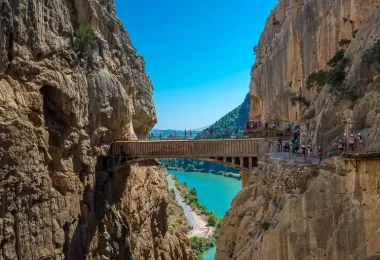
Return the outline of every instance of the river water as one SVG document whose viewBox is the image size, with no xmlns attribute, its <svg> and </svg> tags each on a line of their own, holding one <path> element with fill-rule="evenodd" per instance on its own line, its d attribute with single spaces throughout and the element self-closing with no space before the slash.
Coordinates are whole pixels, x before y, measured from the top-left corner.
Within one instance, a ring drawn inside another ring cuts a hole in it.
<svg viewBox="0 0 380 260">
<path fill-rule="evenodd" d="M 189 172 L 185 172 L 169 170 L 168 173 L 178 177 L 179 181 L 183 183 L 186 182 L 190 188 L 196 188 L 198 195 L 199 200 L 201 204 L 206 206 L 209 211 L 214 211 L 216 215 L 220 218 L 224 217 L 225 214 L 230 207 L 232 200 L 241 189 L 241 181 L 232 178 L 228 178 L 223 176 L 215 175 L 209 173 Z M 214 260 L 216 248 L 212 248 L 204 253 L 204 260 Z"/>
</svg>

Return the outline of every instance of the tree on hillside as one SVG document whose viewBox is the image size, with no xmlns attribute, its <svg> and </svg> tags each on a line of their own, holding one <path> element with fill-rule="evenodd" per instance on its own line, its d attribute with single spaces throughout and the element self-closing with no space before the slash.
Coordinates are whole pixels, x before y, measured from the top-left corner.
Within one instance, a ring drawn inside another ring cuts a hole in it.
<svg viewBox="0 0 380 260">
<path fill-rule="evenodd" d="M 207 223 L 212 226 L 215 226 L 218 222 L 218 218 L 214 212 L 210 212 L 207 219 Z"/>
</svg>

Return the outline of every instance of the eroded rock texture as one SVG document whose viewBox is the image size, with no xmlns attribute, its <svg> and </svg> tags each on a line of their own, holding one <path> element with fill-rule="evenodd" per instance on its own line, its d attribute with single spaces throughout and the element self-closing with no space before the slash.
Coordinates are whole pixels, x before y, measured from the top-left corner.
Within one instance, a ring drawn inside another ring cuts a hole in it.
<svg viewBox="0 0 380 260">
<path fill-rule="evenodd" d="M 154 162 L 136 165 L 112 174 L 103 171 L 101 155 L 106 155 L 112 140 L 134 138 L 136 134 L 146 134 L 157 121 L 152 96 L 152 84 L 145 72 L 143 58 L 137 54 L 123 25 L 115 16 L 115 8 L 112 0 L 0 0 L 0 236 L 0 259 L 191 259 L 188 240 L 180 234 L 169 233 L 166 221 L 167 193 L 163 176 Z M 74 33 L 80 25 L 88 25 L 94 30 L 95 38 L 93 42 L 95 49 L 86 59 L 73 49 Z"/>
<path fill-rule="evenodd" d="M 242 190 L 233 200 L 232 207 L 223 219 L 220 237 L 218 241 L 216 260 L 284 259 L 295 260 L 301 259 L 326 260 L 371 260 L 380 258 L 380 187 L 380 161 L 361 161 L 357 164 L 336 159 L 331 159 L 320 167 L 306 164 L 291 164 L 285 162 L 269 161 L 258 168 L 251 177 L 249 185 Z"/>
<path fill-rule="evenodd" d="M 350 132 L 362 130 L 368 151 L 376 149 L 380 143 L 379 121 L 380 117 L 378 106 L 380 95 L 380 78 L 374 67 L 364 63 L 362 59 L 363 52 L 372 47 L 375 42 L 380 39 L 380 0 L 280 0 L 267 21 L 265 29 L 257 46 L 257 57 L 251 72 L 251 83 L 250 87 L 251 103 L 250 119 L 277 120 L 282 126 L 287 122 L 300 122 L 304 124 L 303 129 L 307 131 L 313 144 L 320 143 L 326 147 L 343 135 L 346 120 L 350 118 Z M 307 90 L 306 83 L 309 74 L 327 68 L 327 62 L 336 54 L 340 47 L 339 42 L 344 39 L 351 40 L 345 55 L 349 62 L 345 84 L 358 98 L 353 101 L 334 97 L 324 88 L 320 94 L 315 89 Z M 311 106 L 307 109 L 299 105 L 292 107 L 290 100 L 292 92 L 303 96 L 311 101 Z"/>
</svg>

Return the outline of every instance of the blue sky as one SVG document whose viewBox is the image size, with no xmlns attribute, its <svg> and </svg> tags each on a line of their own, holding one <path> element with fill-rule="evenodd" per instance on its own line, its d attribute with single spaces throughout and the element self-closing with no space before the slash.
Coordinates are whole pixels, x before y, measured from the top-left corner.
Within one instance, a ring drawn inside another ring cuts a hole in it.
<svg viewBox="0 0 380 260">
<path fill-rule="evenodd" d="M 245 95 L 249 92 L 250 69 L 254 62 L 253 47 L 257 43 L 268 16 L 278 0 L 268 0 L 264 1 L 252 0 L 194 0 L 190 1 L 180 0 L 115 0 L 118 16 L 123 22 L 126 27 L 139 54 L 143 56 L 146 62 L 146 69 L 153 83 L 154 89 L 154 99 L 157 112 L 158 122 L 155 129 L 194 129 L 209 125 L 243 102 Z"/>
</svg>

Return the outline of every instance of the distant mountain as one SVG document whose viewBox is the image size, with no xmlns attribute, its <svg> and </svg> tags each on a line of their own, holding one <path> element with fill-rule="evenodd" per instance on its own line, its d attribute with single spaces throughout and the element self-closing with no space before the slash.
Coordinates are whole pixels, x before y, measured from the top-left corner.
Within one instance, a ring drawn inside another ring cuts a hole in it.
<svg viewBox="0 0 380 260">
<path fill-rule="evenodd" d="M 241 134 L 244 124 L 248 119 L 249 110 L 250 106 L 250 97 L 248 93 L 243 103 L 221 118 L 208 128 L 199 133 L 198 137 L 207 136 L 211 127 L 212 130 L 213 138 L 228 138 L 232 136 L 237 136 Z M 239 170 L 215 163 L 211 162 L 206 162 L 197 160 L 185 159 L 179 158 L 175 159 L 169 158 L 171 159 L 160 159 L 161 162 L 168 168 L 180 170 L 185 171 L 191 171 L 210 172 L 215 174 L 219 174 L 231 177 L 236 177 L 235 174 L 240 172 Z M 223 135 L 226 128 L 226 136 Z M 169 132 L 175 130 L 168 130 L 168 134 Z M 165 130 L 157 130 L 160 131 L 167 131 Z M 184 133 L 182 130 L 182 135 Z"/>
<path fill-rule="evenodd" d="M 248 121 L 249 115 L 250 102 L 250 98 L 249 94 L 247 94 L 243 103 L 221 118 L 208 128 L 202 131 L 199 135 L 203 135 L 207 136 L 211 127 L 212 131 L 212 138 L 229 138 L 232 136 L 241 136 L 243 128 L 245 122 Z M 226 129 L 226 134 L 224 133 Z"/>
</svg>

